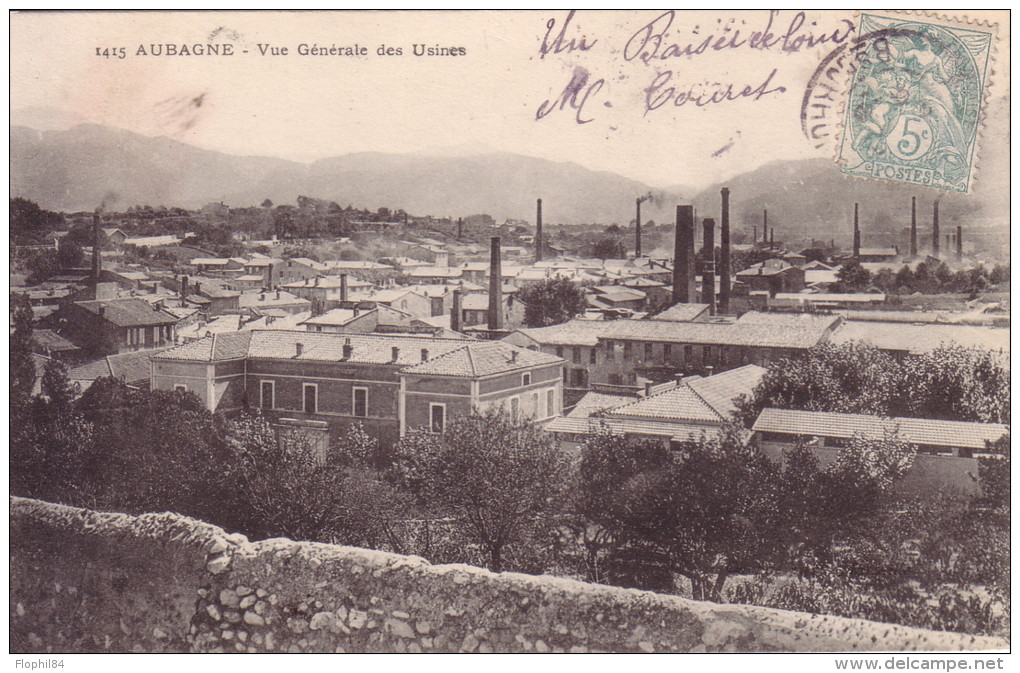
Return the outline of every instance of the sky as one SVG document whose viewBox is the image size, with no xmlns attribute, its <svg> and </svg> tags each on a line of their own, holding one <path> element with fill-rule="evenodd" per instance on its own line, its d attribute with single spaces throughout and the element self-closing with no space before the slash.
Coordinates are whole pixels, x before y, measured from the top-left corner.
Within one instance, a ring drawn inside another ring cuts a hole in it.
<svg viewBox="0 0 1020 673">
<path fill-rule="evenodd" d="M 102 124 L 233 154 L 270 156 L 305 161 L 358 152 L 513 152 L 617 173 L 660 188 L 679 185 L 701 188 L 775 160 L 834 156 L 836 142 L 807 140 L 801 129 L 801 105 L 810 76 L 857 21 L 851 12 L 698 12 L 633 11 L 629 12 L 544 11 L 526 12 L 240 12 L 24 13 L 11 16 L 11 108 L 16 120 L 33 117 Z M 992 79 L 992 95 L 1008 94 L 1008 15 L 999 13 L 997 72 Z M 152 45 L 210 44 L 231 45 L 234 55 L 152 55 Z M 718 45 L 741 42 L 734 47 L 663 58 L 671 45 L 696 47 L 711 36 Z M 301 55 L 299 45 L 366 49 L 367 55 Z M 774 36 L 770 48 L 750 48 L 750 37 L 756 32 Z M 414 55 L 415 45 L 454 50 L 458 55 Z M 731 100 L 707 104 L 708 95 L 729 90 Z M 563 96 L 572 83 L 576 94 Z"/>
</svg>

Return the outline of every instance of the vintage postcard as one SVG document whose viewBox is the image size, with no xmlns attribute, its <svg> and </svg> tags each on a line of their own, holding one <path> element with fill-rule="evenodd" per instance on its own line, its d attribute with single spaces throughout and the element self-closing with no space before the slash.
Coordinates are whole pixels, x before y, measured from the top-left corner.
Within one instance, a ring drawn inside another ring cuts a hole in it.
<svg viewBox="0 0 1020 673">
<path fill-rule="evenodd" d="M 471 11 L 11 12 L 10 17 L 10 648 L 24 668 L 56 668 L 78 653 L 827 653 L 837 668 L 1002 668 L 1010 643 L 1010 16 L 1007 11 L 539 10 Z M 817 659 L 789 655 L 783 665 L 817 668 Z"/>
</svg>

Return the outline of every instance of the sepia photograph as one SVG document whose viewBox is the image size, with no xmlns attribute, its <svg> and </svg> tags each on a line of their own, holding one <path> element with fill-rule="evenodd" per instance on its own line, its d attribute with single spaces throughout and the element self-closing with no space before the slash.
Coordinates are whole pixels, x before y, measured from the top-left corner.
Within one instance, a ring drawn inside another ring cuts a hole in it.
<svg viewBox="0 0 1020 673">
<path fill-rule="evenodd" d="M 1011 647 L 1010 276 L 1010 14 L 1008 10 L 644 10 L 9 11 L 9 656 L 13 669 L 220 665 L 210 654 L 269 654 L 671 654 L 641 661 L 704 670 L 762 665 L 760 653 L 778 653 L 786 670 L 1004 670 Z"/>
</svg>

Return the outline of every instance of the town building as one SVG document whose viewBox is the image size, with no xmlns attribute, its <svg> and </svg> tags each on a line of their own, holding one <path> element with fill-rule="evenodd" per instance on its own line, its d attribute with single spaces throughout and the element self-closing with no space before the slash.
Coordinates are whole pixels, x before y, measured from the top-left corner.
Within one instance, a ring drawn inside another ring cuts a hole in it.
<svg viewBox="0 0 1020 673">
<path fill-rule="evenodd" d="M 562 448 L 575 453 L 586 436 L 602 428 L 631 439 L 653 439 L 669 444 L 699 439 L 702 435 L 711 436 L 719 433 L 734 422 L 739 399 L 750 395 L 766 373 L 767 369 L 754 365 L 748 365 L 708 377 L 692 376 L 657 385 L 649 385 L 635 397 L 588 392 L 566 416 L 555 418 L 544 426 L 547 431 L 554 433 Z"/>
<path fill-rule="evenodd" d="M 952 495 L 976 495 L 980 491 L 979 468 L 976 456 L 989 453 L 987 446 L 1009 432 L 1008 426 L 1000 424 L 897 417 L 889 418 L 860 414 L 767 408 L 762 410 L 752 428 L 756 442 L 773 458 L 781 459 L 784 451 L 800 443 L 809 447 L 823 469 L 836 460 L 841 450 L 857 437 L 880 440 L 894 434 L 916 448 L 912 466 L 903 479 L 893 487 L 901 495 L 926 497 Z"/>
<path fill-rule="evenodd" d="M 506 412 L 542 421 L 562 414 L 562 359 L 500 342 L 393 335 L 339 334 L 269 330 L 216 335 L 159 353 L 152 358 L 152 389 L 193 391 L 210 411 L 229 412 L 259 408 L 275 422 L 316 423 L 333 439 L 358 422 L 370 435 L 390 443 L 410 430 L 420 428 L 440 433 L 454 417 L 502 407 Z"/>
<path fill-rule="evenodd" d="M 735 274 L 737 280 L 747 286 L 749 292 L 760 291 L 766 291 L 773 296 L 777 293 L 793 293 L 802 291 L 805 286 L 805 273 L 802 268 L 795 266 L 784 260 L 773 258 L 751 266 Z"/>
<path fill-rule="evenodd" d="M 60 315 L 63 335 L 80 346 L 89 354 L 108 354 L 173 345 L 176 339 L 177 317 L 139 298 L 118 299 L 69 302 L 61 308 Z"/>
</svg>

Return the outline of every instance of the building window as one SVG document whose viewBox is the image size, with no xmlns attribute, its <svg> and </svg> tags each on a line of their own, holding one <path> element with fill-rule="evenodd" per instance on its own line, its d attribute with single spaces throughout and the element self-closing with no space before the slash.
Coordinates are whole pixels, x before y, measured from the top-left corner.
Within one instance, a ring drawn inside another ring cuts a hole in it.
<svg viewBox="0 0 1020 673">
<path fill-rule="evenodd" d="M 581 347 L 573 347 L 573 363 L 580 363 L 582 358 Z"/>
<path fill-rule="evenodd" d="M 557 357 L 561 357 L 561 359 L 564 355 L 564 350 L 562 346 L 557 346 L 555 350 L 556 350 L 556 353 Z"/>
<path fill-rule="evenodd" d="M 562 370 L 563 372 L 563 381 L 564 385 L 569 385 L 569 371 L 566 367 Z"/>
<path fill-rule="evenodd" d="M 693 345 L 684 345 L 684 362 L 689 363 L 693 358 Z"/>
<path fill-rule="evenodd" d="M 443 432 L 445 428 L 445 422 L 446 408 L 445 404 L 435 403 L 430 403 L 429 411 L 430 425 L 430 429 L 432 432 L 439 433 Z"/>
<path fill-rule="evenodd" d="M 368 389 L 363 387 L 353 387 L 353 415 L 357 417 L 367 417 L 367 401 Z"/>
<path fill-rule="evenodd" d="M 540 401 L 540 396 L 538 392 L 532 394 L 533 401 L 532 402 L 532 418 L 540 418 L 540 411 L 539 407 Z"/>
<path fill-rule="evenodd" d="M 275 385 L 273 381 L 262 381 L 260 384 L 260 408 L 265 409 L 274 409 L 274 391 Z"/>
<path fill-rule="evenodd" d="M 663 356 L 663 360 L 668 362 L 671 358 L 671 344 L 663 344 L 662 348 Z"/>
<path fill-rule="evenodd" d="M 547 391 L 547 415 L 550 416 L 556 415 L 557 411 L 555 407 L 555 392 L 554 388 Z"/>
<path fill-rule="evenodd" d="M 653 343 L 644 343 L 644 358 L 647 360 L 651 360 L 653 357 Z"/>
<path fill-rule="evenodd" d="M 632 344 L 628 341 L 624 342 L 623 354 L 623 358 L 626 360 L 631 358 L 631 348 Z"/>
<path fill-rule="evenodd" d="M 589 358 L 590 364 L 597 364 L 597 357 L 596 348 L 592 347 L 589 351 Z"/>
<path fill-rule="evenodd" d="M 582 369 L 573 369 L 573 387 L 578 388 L 582 388 L 586 387 L 586 370 Z"/>
<path fill-rule="evenodd" d="M 522 376 L 522 386 L 526 387 L 532 384 L 532 378 L 530 373 L 524 373 Z"/>
<path fill-rule="evenodd" d="M 511 417 L 515 418 L 519 415 L 520 411 L 520 400 L 517 396 L 510 398 L 510 409 Z"/>
<path fill-rule="evenodd" d="M 610 360 L 614 359 L 614 343 L 608 340 L 605 342 L 606 346 L 606 359 Z"/>
<path fill-rule="evenodd" d="M 186 393 L 188 388 L 184 385 L 175 385 L 174 388 L 175 392 Z"/>
<path fill-rule="evenodd" d="M 303 384 L 303 412 L 311 414 L 317 413 L 317 384 Z"/>
<path fill-rule="evenodd" d="M 705 365 L 712 361 L 711 360 L 711 346 L 703 346 L 702 361 Z"/>
</svg>

